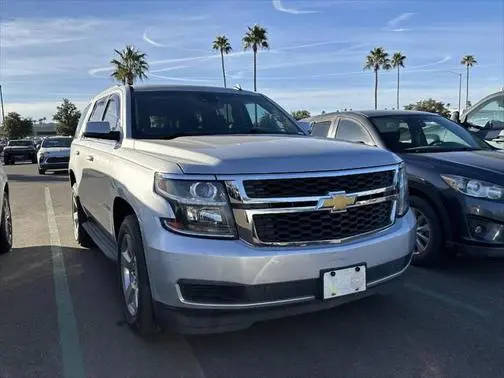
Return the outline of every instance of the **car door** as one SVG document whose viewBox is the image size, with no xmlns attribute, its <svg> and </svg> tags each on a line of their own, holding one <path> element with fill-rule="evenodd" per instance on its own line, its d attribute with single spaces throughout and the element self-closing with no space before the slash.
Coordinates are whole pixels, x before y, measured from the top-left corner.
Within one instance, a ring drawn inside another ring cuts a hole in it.
<svg viewBox="0 0 504 378">
<path fill-rule="evenodd" d="M 95 177 L 100 174 L 96 169 L 93 156 L 94 146 L 98 141 L 94 138 L 89 138 L 82 136 L 86 129 L 88 121 L 101 121 L 104 112 L 108 97 L 107 96 L 97 100 L 94 104 L 88 120 L 84 123 L 82 133 L 77 138 L 76 145 L 73 151 L 74 157 L 78 163 L 81 174 L 78 191 L 80 202 L 87 214 L 94 218 L 95 218 L 96 199 L 97 191 L 94 185 L 96 180 Z"/>
<path fill-rule="evenodd" d="M 116 140 L 111 140 L 95 138 L 93 142 L 89 147 L 88 172 L 88 181 L 92 195 L 89 205 L 95 220 L 101 228 L 111 236 L 113 235 L 112 215 L 114 178 L 113 180 L 115 150 L 118 144 Z M 120 108 L 121 101 L 119 93 L 113 93 L 106 100 L 104 111 L 100 121 L 108 121 L 111 131 L 121 131 Z"/>
</svg>

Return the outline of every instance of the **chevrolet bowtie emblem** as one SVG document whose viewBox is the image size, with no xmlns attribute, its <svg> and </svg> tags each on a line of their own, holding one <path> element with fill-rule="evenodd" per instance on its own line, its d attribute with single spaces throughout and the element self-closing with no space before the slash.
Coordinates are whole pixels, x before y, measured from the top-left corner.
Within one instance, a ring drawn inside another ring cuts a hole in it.
<svg viewBox="0 0 504 378">
<path fill-rule="evenodd" d="M 317 207 L 319 209 L 331 209 L 331 212 L 345 212 L 347 207 L 356 203 L 356 196 L 348 195 L 344 192 L 329 193 L 327 197 L 320 198 Z"/>
</svg>

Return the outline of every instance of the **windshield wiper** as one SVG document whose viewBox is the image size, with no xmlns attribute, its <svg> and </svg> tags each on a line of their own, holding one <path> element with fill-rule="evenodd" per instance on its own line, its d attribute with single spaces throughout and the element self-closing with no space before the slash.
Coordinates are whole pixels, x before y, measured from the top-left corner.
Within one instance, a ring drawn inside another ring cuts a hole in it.
<svg viewBox="0 0 504 378">
<path fill-rule="evenodd" d="M 181 132 L 183 133 L 175 133 L 170 135 L 164 136 L 154 136 L 147 138 L 150 139 L 156 139 L 169 140 L 174 139 L 179 137 L 194 136 L 203 136 L 216 135 L 218 134 L 204 133 L 187 133 Z"/>
<path fill-rule="evenodd" d="M 420 147 L 415 147 L 407 148 L 401 151 L 402 152 L 423 152 L 427 153 L 434 152 L 447 152 L 468 151 L 477 151 L 482 150 L 481 148 L 473 147 L 458 147 L 444 148 L 440 148 L 429 146 L 418 146 Z"/>
</svg>

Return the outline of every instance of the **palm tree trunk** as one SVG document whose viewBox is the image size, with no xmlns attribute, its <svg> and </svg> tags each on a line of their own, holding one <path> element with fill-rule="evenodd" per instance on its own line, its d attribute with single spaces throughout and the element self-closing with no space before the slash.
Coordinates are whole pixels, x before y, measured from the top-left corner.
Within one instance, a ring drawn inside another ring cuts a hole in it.
<svg viewBox="0 0 504 378">
<path fill-rule="evenodd" d="M 378 84 L 378 70 L 375 70 L 375 80 L 374 97 L 374 108 L 376 111 L 377 107 L 377 102 Z"/>
<path fill-rule="evenodd" d="M 466 81 L 466 108 L 468 108 L 469 104 L 469 100 L 468 96 L 469 90 L 469 66 L 467 66 Z"/>
<path fill-rule="evenodd" d="M 257 49 L 258 48 L 254 47 L 254 92 L 256 92 L 256 62 Z"/>
<path fill-rule="evenodd" d="M 398 65 L 397 70 L 397 105 L 396 109 L 399 110 L 400 105 L 399 103 L 399 99 L 400 81 L 400 68 Z"/>
<path fill-rule="evenodd" d="M 225 72 L 224 61 L 223 52 L 221 49 L 221 58 L 222 70 L 223 76 L 224 88 L 226 88 L 226 79 Z"/>
</svg>

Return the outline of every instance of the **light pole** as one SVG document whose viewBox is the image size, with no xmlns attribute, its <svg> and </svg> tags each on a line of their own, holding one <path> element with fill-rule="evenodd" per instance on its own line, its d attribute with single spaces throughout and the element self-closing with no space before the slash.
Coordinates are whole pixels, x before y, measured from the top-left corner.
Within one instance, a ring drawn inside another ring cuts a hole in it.
<svg viewBox="0 0 504 378">
<path fill-rule="evenodd" d="M 5 115 L 3 102 L 2 87 L 0 84 L 0 100 L 2 115 L 2 127 L 5 123 Z"/>
<path fill-rule="evenodd" d="M 460 73 L 452 71 L 445 71 L 459 76 L 459 83 L 458 100 L 458 111 L 460 115 L 461 107 L 461 96 L 462 78 L 462 73 Z"/>
</svg>

